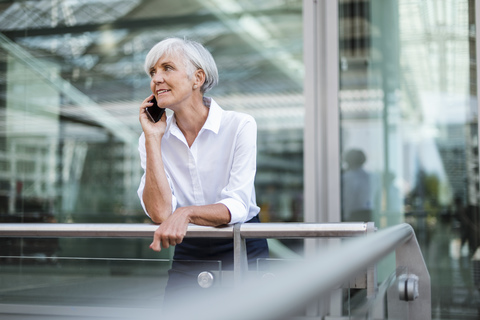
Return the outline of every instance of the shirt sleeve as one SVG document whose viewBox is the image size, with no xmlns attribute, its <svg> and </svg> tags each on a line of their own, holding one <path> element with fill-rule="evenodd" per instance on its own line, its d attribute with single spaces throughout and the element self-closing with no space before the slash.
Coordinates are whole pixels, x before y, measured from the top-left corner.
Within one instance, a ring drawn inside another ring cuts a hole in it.
<svg viewBox="0 0 480 320">
<path fill-rule="evenodd" d="M 254 200 L 254 183 L 256 171 L 256 155 L 257 149 L 256 145 L 257 133 L 257 128 L 254 118 L 249 116 L 245 122 L 238 129 L 233 149 L 234 155 L 232 167 L 229 176 L 228 184 L 221 192 L 221 200 L 217 203 L 222 203 L 229 209 L 231 216 L 230 224 L 246 222 L 252 205 L 256 207 Z"/>
<path fill-rule="evenodd" d="M 142 168 L 144 172 L 141 178 L 139 187 L 137 191 L 137 194 L 140 200 L 141 205 L 146 215 L 150 217 L 146 209 L 143 199 L 143 194 L 145 186 L 146 172 L 146 156 L 147 158 L 145 143 L 145 138 L 143 132 L 139 139 L 139 144 L 138 148 L 140 157 L 140 163 Z M 177 200 L 172 191 L 172 213 L 176 208 L 177 204 Z M 171 180 L 167 173 L 167 179 L 171 190 L 173 190 Z"/>
</svg>

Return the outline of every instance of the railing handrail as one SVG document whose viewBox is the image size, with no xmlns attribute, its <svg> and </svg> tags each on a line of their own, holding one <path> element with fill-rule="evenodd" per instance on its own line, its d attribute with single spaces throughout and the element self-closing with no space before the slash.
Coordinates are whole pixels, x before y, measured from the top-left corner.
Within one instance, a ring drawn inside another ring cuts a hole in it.
<svg viewBox="0 0 480 320">
<path fill-rule="evenodd" d="M 280 318 L 315 297 L 326 293 L 373 265 L 395 250 L 397 267 L 406 267 L 407 272 L 418 279 L 418 287 L 419 299 L 408 302 L 408 309 L 404 306 L 395 308 L 389 305 L 388 315 L 403 317 L 404 312 L 408 312 L 408 319 L 431 319 L 431 309 L 430 277 L 412 227 L 407 224 L 402 224 L 373 233 L 373 223 L 277 223 L 241 224 L 217 228 L 189 225 L 186 237 L 212 237 L 233 238 L 234 244 L 235 274 L 244 272 L 244 266 L 236 267 L 237 262 L 240 266 L 246 257 L 244 238 L 292 238 L 325 237 L 349 237 L 367 235 L 356 240 L 346 242 L 318 258 L 299 264 L 294 268 L 289 264 L 288 276 L 279 281 L 274 281 L 267 284 L 260 282 L 254 284 L 238 281 L 235 290 L 228 293 L 223 292 L 215 298 L 208 294 L 209 301 L 204 301 L 200 297 L 197 307 L 188 308 L 193 313 L 185 315 L 185 319 L 224 319 L 227 313 L 230 320 L 240 319 L 263 320 Z M 146 224 L 70 224 L 48 223 L 0 223 L 0 237 L 151 237 L 157 226 Z M 203 308 L 208 304 L 215 300 L 215 308 Z M 249 308 L 238 308 L 238 301 L 242 301 L 242 305 Z M 183 319 L 176 314 L 175 319 Z"/>
<path fill-rule="evenodd" d="M 219 320 L 227 319 L 232 320 L 266 320 L 283 319 L 286 315 L 312 300 L 312 298 L 324 295 L 338 286 L 388 255 L 395 250 L 397 267 L 406 267 L 408 273 L 418 276 L 418 284 L 419 298 L 397 308 L 388 306 L 388 316 L 397 319 L 404 319 L 406 314 L 407 319 L 431 319 L 431 306 L 430 277 L 422 256 L 412 227 L 405 223 L 382 230 L 368 236 L 344 243 L 305 263 L 298 263 L 293 269 L 291 264 L 281 273 L 289 275 L 278 280 L 266 283 L 261 281 L 248 282 L 227 293 L 223 292 L 217 296 L 199 297 L 194 305 L 189 305 L 188 310 L 180 308 L 177 310 L 185 310 L 186 314 L 175 314 L 174 319 Z M 216 307 L 208 308 L 204 307 L 212 304 Z M 389 299 L 399 299 L 398 295 Z M 237 305 L 241 300 L 241 306 Z"/>
<path fill-rule="evenodd" d="M 4 223 L 0 225 L 0 237 L 112 237 L 133 238 L 152 237 L 154 232 L 158 225 L 146 224 L 130 224 L 126 223 L 110 224 L 101 224 L 95 223 L 89 224 L 79 223 Z M 243 224 L 239 225 L 240 234 L 242 238 L 306 238 L 329 237 L 348 237 L 365 235 L 372 227 L 370 223 L 356 222 L 346 223 L 275 223 Z M 234 238 L 234 227 L 231 225 L 219 227 L 212 227 L 193 225 L 189 225 L 187 232 L 186 237 L 195 237 Z"/>
</svg>

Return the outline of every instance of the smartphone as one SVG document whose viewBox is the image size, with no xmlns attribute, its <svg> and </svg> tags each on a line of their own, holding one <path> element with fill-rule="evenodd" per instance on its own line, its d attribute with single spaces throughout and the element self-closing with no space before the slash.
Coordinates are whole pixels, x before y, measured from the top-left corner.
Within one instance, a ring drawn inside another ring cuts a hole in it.
<svg viewBox="0 0 480 320">
<path fill-rule="evenodd" d="M 147 113 L 152 121 L 156 123 L 157 122 L 161 119 L 162 116 L 165 111 L 165 108 L 162 108 L 158 107 L 156 98 L 154 96 L 153 98 L 150 102 L 154 103 L 153 104 L 153 106 L 149 107 L 146 108 Z"/>
</svg>

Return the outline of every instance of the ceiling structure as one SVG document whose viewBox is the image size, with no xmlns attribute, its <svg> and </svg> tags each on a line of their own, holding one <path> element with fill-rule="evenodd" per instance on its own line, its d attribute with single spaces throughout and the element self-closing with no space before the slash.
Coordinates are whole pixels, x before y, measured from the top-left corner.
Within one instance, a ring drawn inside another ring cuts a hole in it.
<svg viewBox="0 0 480 320">
<path fill-rule="evenodd" d="M 131 131 L 134 137 L 141 129 L 138 122 L 138 105 L 149 93 L 149 79 L 143 70 L 143 62 L 148 51 L 155 43 L 169 36 L 184 37 L 202 42 L 212 53 L 217 63 L 220 74 L 220 84 L 209 93 L 225 108 L 252 114 L 258 122 L 260 138 L 270 143 L 259 144 L 264 148 L 296 152 L 303 149 L 301 134 L 304 122 L 303 75 L 302 0 L 292 0 L 202 0 L 161 1 L 156 0 L 40 0 L 36 1 L 5 1 L 0 3 L 0 32 L 3 36 L 0 58 L 0 62 L 7 66 L 6 53 L 23 63 L 30 56 L 30 68 L 36 69 L 39 76 L 45 78 L 48 71 L 38 66 L 45 61 L 55 66 L 59 77 L 55 79 L 54 87 L 61 99 L 59 117 L 69 124 L 65 130 L 76 137 L 82 136 L 88 140 L 102 135 L 92 134 L 93 127 L 100 129 L 105 128 L 120 139 L 126 139 L 118 131 Z M 427 85 L 447 91 L 457 91 L 465 86 L 466 78 L 458 78 L 469 65 L 460 52 L 468 50 L 465 39 L 468 35 L 467 1 L 398 1 L 398 28 L 402 52 L 401 68 L 402 112 L 405 117 L 421 117 L 420 102 L 416 88 Z M 376 22 L 372 22 L 372 11 L 380 1 L 340 0 L 339 5 L 341 91 L 339 95 L 342 117 L 358 119 L 382 116 L 386 96 L 382 92 L 382 75 L 378 67 L 382 62 L 382 53 L 375 48 L 383 34 Z M 0 86 L 6 86 L 5 68 L 0 68 Z M 5 128 L 5 109 L 0 107 L 0 127 Z M 454 74 L 439 76 L 427 68 L 441 72 L 457 70 Z M 432 65 L 418 64 L 429 56 Z M 1 99 L 6 100 L 5 90 L 0 90 Z M 26 100 L 12 101 L 21 105 Z M 417 46 L 428 42 L 430 46 Z M 276 139 L 271 141 L 272 131 Z"/>
<path fill-rule="evenodd" d="M 252 114 L 257 120 L 260 130 L 278 130 L 284 128 L 303 129 L 303 114 L 302 11 L 302 1 L 263 1 L 260 5 L 253 1 L 214 0 L 202 1 L 191 0 L 173 1 L 139 0 L 78 1 L 43 0 L 39 1 L 8 1 L 0 4 L 0 31 L 3 35 L 3 51 L 23 63 L 30 57 L 29 65 L 51 85 L 51 80 L 46 77 L 47 71 L 41 68 L 43 61 L 58 66 L 58 77 L 54 86 L 61 96 L 60 116 L 63 120 L 86 129 L 90 126 L 105 127 L 112 131 L 105 122 L 105 114 L 111 115 L 115 123 L 109 124 L 114 128 L 119 126 L 139 133 L 138 106 L 149 93 L 149 79 L 143 70 L 144 59 L 149 49 L 156 43 L 167 37 L 175 36 L 196 40 L 204 44 L 214 57 L 218 66 L 220 77 L 220 84 L 208 94 L 218 99 L 224 108 L 242 111 Z"/>
<path fill-rule="evenodd" d="M 78 141 L 82 144 L 119 141 L 135 148 L 141 129 L 138 120 L 138 106 L 150 93 L 149 78 L 143 70 L 145 56 L 152 46 L 166 37 L 184 37 L 202 42 L 215 58 L 220 74 L 220 84 L 209 93 L 223 108 L 252 114 L 258 125 L 258 170 L 257 181 L 266 185 L 284 184 L 287 192 L 303 190 L 303 128 L 304 124 L 302 0 L 102 0 L 19 0 L 0 2 L 0 146 L 4 144 L 4 136 L 30 140 L 36 136 L 35 144 L 51 136 L 54 145 L 61 145 L 61 139 Z M 374 11 L 388 2 L 381 0 L 339 0 L 340 112 L 343 127 L 350 121 L 376 121 L 380 124 L 391 93 L 401 93 L 398 116 L 411 121 L 422 116 L 419 88 L 426 86 L 448 92 L 462 91 L 469 79 L 464 75 L 470 64 L 464 53 L 469 49 L 465 40 L 468 36 L 468 1 L 404 0 L 395 2 L 397 24 Z M 42 83 L 32 91 L 39 96 L 32 97 L 21 93 L 35 82 Z M 394 78 L 384 68 L 392 62 L 399 65 Z M 398 80 L 390 92 L 382 86 L 392 79 Z M 10 154 L 0 148 L 0 155 L 10 162 Z"/>
</svg>

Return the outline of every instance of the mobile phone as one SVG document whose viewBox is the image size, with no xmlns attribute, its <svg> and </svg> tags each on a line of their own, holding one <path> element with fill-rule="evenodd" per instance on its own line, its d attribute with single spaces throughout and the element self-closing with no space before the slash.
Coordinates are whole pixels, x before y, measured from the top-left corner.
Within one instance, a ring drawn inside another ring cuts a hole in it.
<svg viewBox="0 0 480 320">
<path fill-rule="evenodd" d="M 157 122 L 161 119 L 162 116 L 165 111 L 165 108 L 162 108 L 158 107 L 157 101 L 155 97 L 153 97 L 153 98 L 150 102 L 154 103 L 153 104 L 151 107 L 147 107 L 146 109 L 147 113 L 152 121 L 156 123 Z"/>
</svg>

